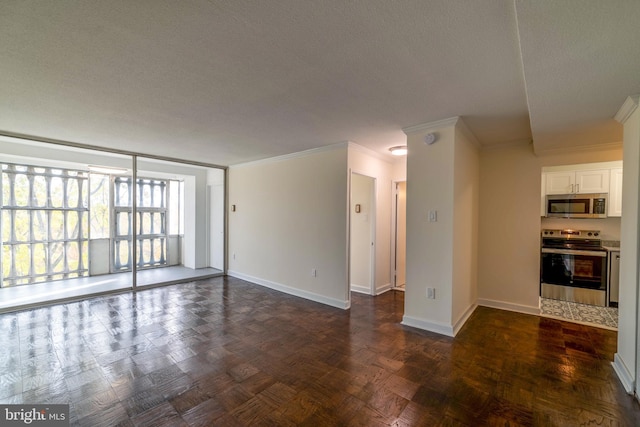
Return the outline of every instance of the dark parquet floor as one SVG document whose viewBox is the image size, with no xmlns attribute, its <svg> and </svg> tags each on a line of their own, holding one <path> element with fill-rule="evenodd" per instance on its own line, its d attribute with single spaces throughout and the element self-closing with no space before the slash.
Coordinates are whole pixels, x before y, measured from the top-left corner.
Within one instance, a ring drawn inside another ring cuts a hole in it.
<svg viewBox="0 0 640 427">
<path fill-rule="evenodd" d="M 70 403 L 71 425 L 90 426 L 334 426 L 341 425 L 364 426 L 517 426 L 640 425 L 640 406 L 623 389 L 610 366 L 616 346 L 616 332 L 544 318 L 479 307 L 455 339 L 401 326 L 405 293 L 392 291 L 377 297 L 353 294 L 351 311 L 331 308 L 232 278 L 212 279 L 0 315 L 0 403 Z"/>
</svg>

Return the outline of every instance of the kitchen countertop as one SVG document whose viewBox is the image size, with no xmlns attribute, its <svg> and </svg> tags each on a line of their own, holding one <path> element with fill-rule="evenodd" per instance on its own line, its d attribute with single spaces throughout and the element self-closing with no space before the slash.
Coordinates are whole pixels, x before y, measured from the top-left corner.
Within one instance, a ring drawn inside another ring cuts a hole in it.
<svg viewBox="0 0 640 427">
<path fill-rule="evenodd" d="M 603 245 L 602 247 L 608 251 L 610 252 L 613 251 L 620 251 L 620 247 L 618 246 L 609 246 Z"/>
</svg>

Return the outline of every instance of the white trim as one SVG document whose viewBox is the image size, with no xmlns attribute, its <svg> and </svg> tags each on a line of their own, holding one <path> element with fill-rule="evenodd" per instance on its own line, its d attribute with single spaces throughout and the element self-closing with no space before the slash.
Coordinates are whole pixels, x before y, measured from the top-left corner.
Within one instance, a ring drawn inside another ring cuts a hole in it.
<svg viewBox="0 0 640 427">
<path fill-rule="evenodd" d="M 634 382 L 633 377 L 626 366 L 619 353 L 614 353 L 614 362 L 611 362 L 612 366 L 623 386 L 625 390 L 629 394 L 633 394 L 634 390 Z"/>
<path fill-rule="evenodd" d="M 510 311 L 534 315 L 540 315 L 540 308 L 536 306 L 530 306 L 517 304 L 494 300 L 477 298 L 477 305 L 487 307 Z"/>
<path fill-rule="evenodd" d="M 461 328 L 462 328 L 469 318 L 473 313 L 477 307 L 477 304 L 471 304 L 467 309 L 453 326 L 453 332 L 454 336 L 457 335 Z"/>
<path fill-rule="evenodd" d="M 479 141 L 475 135 L 468 127 L 462 118 L 460 117 L 455 126 L 457 130 L 458 128 L 463 135 L 478 149 L 482 149 L 483 145 Z"/>
<path fill-rule="evenodd" d="M 242 163 L 231 165 L 230 168 L 237 168 L 249 166 L 279 162 L 292 159 L 305 157 L 327 151 L 331 151 L 348 147 L 349 141 L 348 141 L 338 143 L 320 147 L 273 157 Z"/>
<path fill-rule="evenodd" d="M 584 152 L 594 152 L 618 149 L 622 149 L 622 142 L 609 142 L 609 143 L 582 145 L 574 145 L 538 150 L 535 149 L 535 143 L 534 146 L 534 154 L 537 156 L 541 156 L 563 154 L 572 154 Z"/>
<path fill-rule="evenodd" d="M 430 131 L 439 129 L 447 127 L 455 126 L 461 118 L 457 116 L 449 118 L 445 119 L 427 123 L 420 124 L 403 128 L 402 127 L 402 131 L 407 135 L 415 133 Z"/>
<path fill-rule="evenodd" d="M 349 149 L 353 149 L 361 152 L 364 154 L 386 162 L 390 164 L 394 164 L 398 160 L 398 156 L 393 156 L 389 151 L 389 155 L 377 152 L 365 147 L 351 141 L 347 141 L 347 145 Z"/>
<path fill-rule="evenodd" d="M 342 301 L 334 298 L 328 297 L 292 287 L 282 284 L 244 274 L 230 269 L 227 274 L 230 276 L 257 284 L 277 291 L 316 302 L 345 310 L 350 308 L 350 302 L 347 300 Z"/>
<path fill-rule="evenodd" d="M 623 104 L 613 118 L 620 123 L 624 124 L 640 104 L 640 95 L 633 95 L 628 97 L 627 97 Z"/>
<path fill-rule="evenodd" d="M 404 314 L 401 324 L 412 327 L 444 335 L 451 337 L 455 337 L 454 331 L 452 326 L 447 324 L 414 317 L 405 315 Z"/>
<path fill-rule="evenodd" d="M 371 295 L 371 291 L 368 287 L 351 284 L 350 286 L 350 290 L 354 292 L 360 293 L 362 294 Z"/>
<path fill-rule="evenodd" d="M 375 295 L 380 295 L 392 289 L 392 287 L 391 283 L 388 283 L 379 288 L 376 288 L 375 293 Z"/>
</svg>

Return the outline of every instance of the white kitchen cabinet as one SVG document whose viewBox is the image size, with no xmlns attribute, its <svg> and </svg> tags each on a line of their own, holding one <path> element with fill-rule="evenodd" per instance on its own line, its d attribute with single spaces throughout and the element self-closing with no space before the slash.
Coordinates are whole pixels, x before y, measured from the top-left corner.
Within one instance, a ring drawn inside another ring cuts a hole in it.
<svg viewBox="0 0 640 427">
<path fill-rule="evenodd" d="M 545 195 L 559 194 L 567 194 L 572 193 L 575 186 L 575 171 L 561 171 L 557 172 L 547 172 L 546 174 Z"/>
<path fill-rule="evenodd" d="M 623 173 L 623 168 L 615 168 L 610 170 L 610 182 L 608 202 L 608 217 L 621 217 L 622 213 L 622 195 Z"/>
<path fill-rule="evenodd" d="M 610 169 L 600 169 L 598 170 L 594 170 L 576 171 L 576 177 L 575 182 L 576 186 L 574 192 L 579 194 L 592 193 L 608 193 L 610 185 Z"/>
<path fill-rule="evenodd" d="M 609 169 L 599 169 L 596 170 L 560 171 L 546 172 L 546 184 L 545 186 L 547 195 L 560 194 L 575 194 L 598 193 L 609 193 Z"/>
<path fill-rule="evenodd" d="M 541 181 L 541 210 L 540 214 L 542 218 L 546 216 L 546 176 L 547 174 L 543 172 L 542 174 Z"/>
</svg>

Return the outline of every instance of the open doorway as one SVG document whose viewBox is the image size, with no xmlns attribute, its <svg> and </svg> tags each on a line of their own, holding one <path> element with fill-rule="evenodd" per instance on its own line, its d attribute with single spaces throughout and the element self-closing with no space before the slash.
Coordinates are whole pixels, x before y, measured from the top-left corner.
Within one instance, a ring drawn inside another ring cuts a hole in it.
<svg viewBox="0 0 640 427">
<path fill-rule="evenodd" d="M 375 178 L 352 172 L 351 176 L 350 229 L 350 290 L 357 292 L 374 295 L 374 279 L 375 263 L 374 259 L 375 237 L 375 214 L 376 210 L 375 203 Z"/>
<path fill-rule="evenodd" d="M 404 291 L 406 282 L 406 181 L 395 182 L 395 211 L 394 244 L 393 275 L 393 289 Z"/>
</svg>

